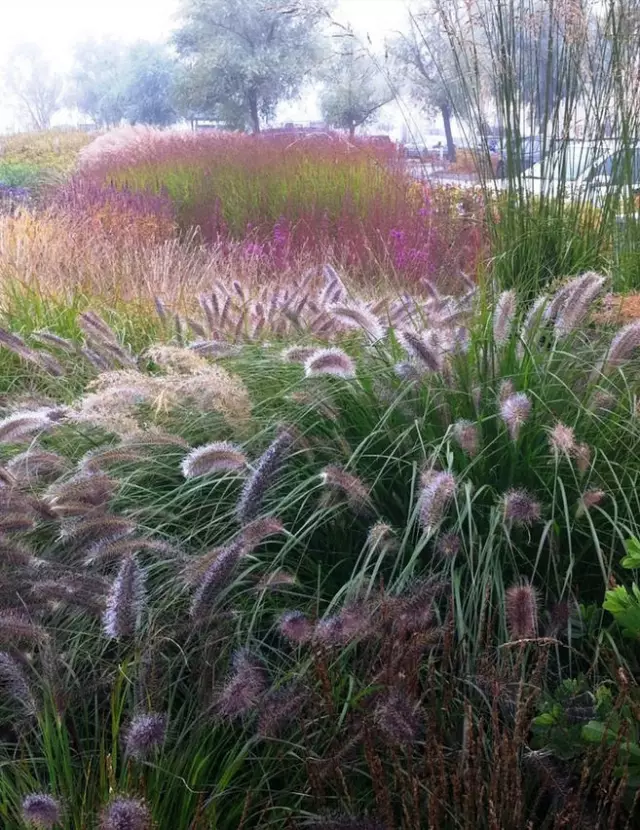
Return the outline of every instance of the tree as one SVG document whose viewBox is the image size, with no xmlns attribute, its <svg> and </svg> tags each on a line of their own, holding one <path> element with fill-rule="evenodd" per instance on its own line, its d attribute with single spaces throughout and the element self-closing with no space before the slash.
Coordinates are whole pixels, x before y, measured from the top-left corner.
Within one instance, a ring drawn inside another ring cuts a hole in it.
<svg viewBox="0 0 640 830">
<path fill-rule="evenodd" d="M 178 85 L 181 111 L 226 121 L 229 117 L 236 124 L 249 125 L 255 134 L 260 132 L 261 119 L 272 116 L 279 101 L 293 97 L 314 65 L 316 57 L 316 30 L 322 12 L 297 0 L 181 0 L 182 24 L 175 36 L 175 44 L 183 62 L 182 76 Z"/>
<path fill-rule="evenodd" d="M 442 116 L 447 146 L 447 155 L 450 161 L 455 161 L 456 154 L 451 125 L 453 115 L 456 109 L 456 102 L 461 96 L 458 73 L 452 48 L 437 16 L 431 11 L 425 9 L 409 16 L 409 32 L 400 34 L 389 48 L 406 75 L 412 97 L 429 113 L 439 112 Z"/>
<path fill-rule="evenodd" d="M 74 86 L 73 103 L 99 125 L 107 127 L 117 125 L 124 119 L 133 124 L 140 123 L 165 126 L 176 121 L 176 115 L 172 102 L 175 80 L 175 61 L 166 46 L 142 41 L 129 46 L 113 40 L 104 40 L 100 42 L 90 41 L 76 46 L 73 76 Z"/>
<path fill-rule="evenodd" d="M 121 122 L 125 115 L 126 99 L 124 73 L 124 59 L 125 49 L 122 43 L 109 39 L 100 41 L 90 40 L 75 46 L 74 67 L 72 73 L 73 92 L 70 100 L 82 112 L 90 116 L 97 125 L 107 127 L 115 126 Z"/>
<path fill-rule="evenodd" d="M 353 137 L 356 129 L 371 122 L 379 110 L 393 99 L 393 95 L 375 60 L 358 46 L 354 38 L 348 34 L 339 47 L 334 53 L 327 67 L 319 74 L 324 83 L 324 87 L 319 98 L 324 120 L 331 126 L 349 130 L 349 135 Z"/>
<path fill-rule="evenodd" d="M 9 95 L 15 99 L 22 113 L 29 121 L 32 128 L 38 130 L 45 130 L 49 128 L 53 116 L 61 107 L 63 87 L 61 76 L 54 72 L 50 63 L 43 54 L 39 47 L 34 44 L 23 44 L 15 49 L 10 56 L 4 72 L 4 83 Z"/>
<path fill-rule="evenodd" d="M 175 80 L 175 62 L 165 45 L 143 42 L 139 42 L 131 47 L 124 56 L 123 79 L 124 115 L 131 124 L 140 123 L 166 127 L 176 121 L 176 113 L 172 103 Z"/>
</svg>

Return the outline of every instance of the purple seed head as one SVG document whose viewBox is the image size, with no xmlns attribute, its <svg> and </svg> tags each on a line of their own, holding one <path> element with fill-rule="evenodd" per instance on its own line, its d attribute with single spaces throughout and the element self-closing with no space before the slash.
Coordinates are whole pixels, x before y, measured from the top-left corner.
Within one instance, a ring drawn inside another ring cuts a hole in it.
<svg viewBox="0 0 640 830">
<path fill-rule="evenodd" d="M 513 325 L 516 309 L 516 295 L 514 291 L 504 291 L 497 299 L 493 317 L 493 329 L 495 343 L 502 346 L 509 338 Z"/>
<path fill-rule="evenodd" d="M 512 440 L 517 440 L 522 426 L 527 422 L 531 412 L 531 401 L 525 393 L 516 393 L 506 398 L 502 403 L 500 408 L 501 416 L 507 427 Z"/>
<path fill-rule="evenodd" d="M 453 437 L 462 450 L 471 457 L 477 455 L 479 448 L 479 434 L 477 425 L 468 420 L 460 419 L 453 426 Z"/>
<path fill-rule="evenodd" d="M 210 607 L 215 597 L 216 593 L 228 585 L 238 565 L 246 550 L 245 540 L 241 537 L 229 545 L 220 549 L 216 557 L 207 568 L 201 578 L 192 599 L 190 610 L 191 616 L 195 618 L 202 616 Z"/>
<path fill-rule="evenodd" d="M 36 704 L 32 693 L 28 683 L 21 669 L 13 658 L 7 652 L 0 652 L 0 693 L 12 700 L 25 710 L 29 714 L 33 714 L 36 710 Z"/>
<path fill-rule="evenodd" d="M 529 639 L 537 636 L 538 624 L 538 604 L 537 593 L 531 584 L 527 582 L 511 586 L 505 593 L 507 623 L 510 635 L 514 640 Z"/>
<path fill-rule="evenodd" d="M 461 548 L 461 540 L 459 535 L 454 532 L 447 532 L 440 536 L 436 544 L 436 553 L 444 559 L 453 559 L 459 552 Z"/>
<path fill-rule="evenodd" d="M 38 828 L 52 828 L 61 821 L 61 809 L 58 801 L 50 795 L 43 793 L 34 793 L 25 797 L 22 803 L 22 814 L 26 823 Z"/>
<path fill-rule="evenodd" d="M 228 678 L 220 691 L 216 704 L 216 711 L 221 718 L 231 720 L 244 716 L 255 710 L 268 685 L 268 677 L 264 665 L 260 660 L 244 648 L 234 654 L 232 661 L 232 670 Z"/>
<path fill-rule="evenodd" d="M 113 800 L 101 813 L 100 830 L 148 830 L 151 826 L 151 817 L 148 809 L 142 800 L 120 797 Z"/>
<path fill-rule="evenodd" d="M 505 521 L 518 526 L 529 526 L 538 521 L 541 515 L 541 505 L 526 490 L 520 489 L 512 489 L 505 494 L 503 500 L 503 513 Z"/>
<path fill-rule="evenodd" d="M 236 509 L 237 516 L 242 523 L 248 523 L 257 517 L 261 510 L 267 490 L 271 487 L 285 460 L 291 448 L 293 441 L 291 434 L 285 430 L 273 441 L 257 462 L 242 491 Z"/>
<path fill-rule="evenodd" d="M 227 442 L 223 441 L 211 443 L 194 449 L 183 459 L 181 466 L 182 472 L 185 478 L 193 478 L 221 472 L 235 472 L 246 469 L 247 459 L 238 446 Z"/>
<path fill-rule="evenodd" d="M 269 690 L 262 699 L 259 705 L 259 715 L 257 728 L 258 734 L 267 737 L 276 737 L 289 724 L 295 722 L 306 701 L 306 697 L 303 687 L 295 680 L 279 688 Z"/>
<path fill-rule="evenodd" d="M 400 745 L 414 743 L 419 737 L 421 729 L 421 720 L 417 713 L 418 706 L 411 702 L 407 696 L 400 689 L 392 689 L 377 705 L 374 712 L 374 720 L 379 730 L 386 742 Z"/>
<path fill-rule="evenodd" d="M 338 348 L 316 349 L 305 362 L 305 373 L 307 377 L 314 377 L 320 375 L 331 375 L 349 379 L 355 377 L 355 365 L 353 360 L 342 350 Z"/>
<path fill-rule="evenodd" d="M 304 614 L 300 611 L 286 611 L 281 617 L 278 626 L 281 634 L 292 643 L 297 644 L 303 644 L 308 642 L 312 639 L 314 632 L 314 628 L 312 624 Z"/>
<path fill-rule="evenodd" d="M 317 622 L 314 630 L 313 639 L 319 644 L 329 648 L 341 647 L 345 642 L 345 637 L 343 629 L 343 623 L 340 615 L 330 615 Z"/>
<path fill-rule="evenodd" d="M 448 472 L 433 472 L 423 488 L 420 500 L 420 522 L 424 530 L 432 528 L 441 521 L 455 496 L 457 485 L 454 475 Z"/>
<path fill-rule="evenodd" d="M 103 623 L 105 634 L 112 639 L 126 638 L 135 635 L 140 623 L 145 600 L 144 582 L 142 574 L 138 566 L 135 556 L 131 555 L 126 557 L 123 561 L 107 598 L 107 604 L 104 616 Z"/>
<path fill-rule="evenodd" d="M 549 444 L 553 454 L 569 456 L 573 454 L 577 450 L 574 432 L 572 428 L 560 422 L 559 422 L 550 430 L 549 437 Z"/>
<path fill-rule="evenodd" d="M 166 718 L 163 714 L 153 713 L 137 714 L 132 720 L 126 734 L 125 746 L 126 754 L 138 760 L 143 760 L 163 745 L 166 733 Z"/>
</svg>

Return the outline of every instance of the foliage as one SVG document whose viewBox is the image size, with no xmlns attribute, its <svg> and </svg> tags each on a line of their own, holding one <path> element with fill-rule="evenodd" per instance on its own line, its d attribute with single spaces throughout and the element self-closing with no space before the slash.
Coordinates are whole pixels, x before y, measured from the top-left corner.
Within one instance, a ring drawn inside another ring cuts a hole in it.
<svg viewBox="0 0 640 830">
<path fill-rule="evenodd" d="M 125 97 L 123 88 L 122 69 L 124 61 L 124 46 L 116 40 L 104 39 L 100 41 L 90 40 L 76 45 L 74 53 L 74 65 L 72 73 L 72 89 L 70 100 L 82 112 L 91 117 L 96 125 L 108 127 L 116 125 L 123 119 L 125 111 Z"/>
<path fill-rule="evenodd" d="M 241 242 L 244 256 L 276 270 L 289 266 L 303 254 L 318 264 L 329 256 L 357 277 L 387 272 L 410 281 L 424 277 L 450 284 L 460 279 L 460 273 L 474 270 L 482 250 L 484 229 L 477 193 L 420 185 L 406 175 L 403 160 L 395 147 L 364 140 L 347 142 L 339 136 L 324 135 L 291 142 L 289 136 L 250 136 L 209 133 L 183 135 L 141 132 L 120 143 L 105 135 L 104 151 L 88 148 L 80 174 L 97 183 L 108 182 L 127 190 L 168 195 L 174 205 L 175 215 L 182 232 L 188 234 L 196 226 L 206 241 L 222 244 Z"/>
<path fill-rule="evenodd" d="M 10 165 L 22 166 L 50 170 L 63 173 L 70 171 L 75 165 L 79 151 L 95 139 L 95 134 L 82 131 L 62 130 L 49 130 L 38 133 L 20 133 L 0 137 L 0 162 Z"/>
<path fill-rule="evenodd" d="M 15 824 L 28 794 L 46 792 L 62 805 L 69 826 L 89 826 L 113 797 L 142 799 L 160 827 L 253 827 L 339 824 L 457 828 L 564 827 L 568 821 L 622 828 L 634 816 L 636 733 L 624 733 L 634 699 L 620 676 L 626 646 L 604 655 L 586 604 L 616 575 L 623 528 L 636 529 L 638 334 L 584 333 L 597 275 L 573 282 L 531 314 L 510 296 L 367 301 L 348 295 L 339 276 L 329 268 L 323 282 L 299 278 L 288 293 L 251 295 L 247 287 L 217 285 L 202 298 L 199 339 L 188 342 L 187 325 L 161 307 L 155 348 L 132 344 L 138 321 L 112 329 L 93 313 L 76 314 L 47 333 L 2 333 L 3 380 L 15 401 L 26 392 L 39 398 L 0 420 L 5 486 L 0 508 L 6 544 L 0 615 L 3 731 L 0 811 L 6 823 Z M 333 343 L 333 369 L 351 357 L 355 376 L 310 372 L 318 346 Z M 506 494 L 525 490 L 539 505 L 536 521 L 521 527 Z M 306 312 L 291 320 L 291 304 L 306 296 L 332 324 L 322 332 Z M 237 326 L 238 314 L 257 315 L 261 307 L 266 320 L 257 335 Z M 576 738 L 569 753 L 558 728 L 546 738 L 559 703 L 561 728 Z M 587 670 L 599 708 L 583 706 Z M 514 399 L 524 394 L 531 403 L 516 425 Z M 212 470 L 186 464 L 197 448 Z M 218 468 L 222 451 L 235 453 L 233 469 Z M 280 337 L 301 348 L 280 355 Z M 455 482 L 444 499 L 441 483 Z M 531 729 L 543 746 L 530 746 Z"/>
<path fill-rule="evenodd" d="M 175 36 L 175 43 L 184 65 L 180 86 L 181 111 L 188 117 L 209 117 L 234 127 L 247 125 L 256 133 L 260 131 L 261 120 L 272 115 L 278 102 L 293 97 L 312 68 L 316 58 L 316 26 L 322 13 L 303 3 L 267 2 L 263 0 L 183 0 L 181 7 L 181 25 Z"/>
<path fill-rule="evenodd" d="M 151 43 L 140 42 L 131 46 L 127 54 L 123 73 L 125 106 L 123 115 L 130 124 L 138 123 L 162 126 L 168 126 L 177 120 L 172 103 L 175 79 L 175 62 L 164 46 Z"/>
<path fill-rule="evenodd" d="M 10 96 L 16 101 L 22 117 L 28 119 L 30 127 L 35 130 L 45 130 L 49 128 L 52 117 L 61 107 L 63 87 L 62 78 L 54 72 L 50 63 L 36 44 L 25 43 L 15 48 L 8 58 L 3 75 L 4 84 Z"/>
</svg>

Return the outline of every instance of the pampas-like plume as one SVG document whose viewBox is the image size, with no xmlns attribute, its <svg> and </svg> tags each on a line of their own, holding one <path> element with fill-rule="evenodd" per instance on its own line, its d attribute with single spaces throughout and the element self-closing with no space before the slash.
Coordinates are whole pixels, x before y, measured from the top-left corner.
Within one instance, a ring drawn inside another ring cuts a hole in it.
<svg viewBox="0 0 640 830">
<path fill-rule="evenodd" d="M 501 416 L 507 427 L 511 438 L 513 441 L 517 440 L 522 427 L 528 419 L 531 412 L 531 402 L 528 396 L 524 393 L 516 393 L 506 398 L 502 403 L 500 408 Z"/>
<path fill-rule="evenodd" d="M 59 802 L 49 794 L 41 793 L 32 793 L 24 798 L 22 804 L 22 815 L 25 822 L 31 826 L 45 830 L 49 830 L 62 821 L 62 811 Z"/>
<path fill-rule="evenodd" d="M 323 482 L 326 486 L 340 492 L 345 496 L 350 507 L 357 512 L 364 510 L 370 505 L 370 492 L 368 487 L 356 476 L 348 472 L 336 465 L 327 465 L 320 475 Z"/>
<path fill-rule="evenodd" d="M 47 491 L 45 499 L 51 510 L 58 516 L 82 516 L 94 511 L 106 510 L 108 503 L 117 489 L 118 483 L 103 473 L 92 474 L 80 473 L 65 481 L 54 484 Z"/>
<path fill-rule="evenodd" d="M 625 326 L 618 332 L 612 341 L 609 350 L 600 367 L 600 373 L 605 374 L 618 367 L 632 356 L 633 352 L 640 346 L 640 321 L 636 321 Z"/>
<path fill-rule="evenodd" d="M 40 331 L 32 334 L 31 339 L 47 347 L 56 349 L 64 353 L 72 356 L 76 356 L 78 351 L 77 345 L 70 340 L 59 336 L 53 333 L 46 331 Z"/>
<path fill-rule="evenodd" d="M 80 576 L 72 575 L 50 580 L 39 580 L 32 586 L 32 595 L 39 600 L 82 608 L 94 614 L 102 614 L 105 609 L 106 594 L 108 589 L 108 585 L 100 587 L 94 584 L 94 580 L 86 581 Z"/>
<path fill-rule="evenodd" d="M 152 822 L 151 815 L 144 802 L 138 799 L 119 797 L 113 800 L 103 811 L 100 818 L 100 830 L 150 830 Z"/>
<path fill-rule="evenodd" d="M 477 425 L 468 420 L 460 419 L 453 426 L 453 437 L 462 450 L 472 458 L 479 452 L 479 433 Z"/>
<path fill-rule="evenodd" d="M 241 536 L 248 552 L 250 552 L 263 541 L 268 537 L 281 534 L 285 529 L 281 521 L 275 517 L 259 517 L 251 522 L 242 529 Z"/>
<path fill-rule="evenodd" d="M 362 329 L 373 343 L 383 339 L 386 333 L 379 319 L 364 303 L 360 303 L 333 305 L 328 307 L 328 312 L 340 323 L 344 326 L 351 328 Z"/>
<path fill-rule="evenodd" d="M 511 489 L 503 496 L 503 515 L 506 522 L 519 526 L 528 526 L 540 520 L 541 515 L 541 505 L 526 490 L 520 489 Z"/>
<path fill-rule="evenodd" d="M 34 714 L 37 709 L 36 703 L 28 683 L 22 671 L 16 662 L 8 653 L 0 651 L 0 691 L 10 699 L 20 706 L 28 714 Z"/>
<path fill-rule="evenodd" d="M 144 460 L 144 455 L 130 446 L 121 446 L 99 448 L 88 451 L 80 460 L 78 464 L 79 471 L 83 473 L 97 473 L 102 472 L 104 467 L 109 465 L 130 462 L 139 462 Z"/>
<path fill-rule="evenodd" d="M 552 451 L 555 455 L 560 455 L 571 456 L 576 452 L 577 447 L 573 428 L 559 422 L 549 431 L 549 444 Z"/>
<path fill-rule="evenodd" d="M 297 645 L 304 644 L 310 642 L 314 633 L 314 626 L 305 615 L 300 611 L 286 611 L 280 618 L 278 625 L 280 633 L 289 641 Z"/>
<path fill-rule="evenodd" d="M 52 483 L 69 469 L 69 462 L 63 457 L 53 452 L 43 450 L 33 447 L 15 456 L 6 464 L 6 468 L 13 476 L 16 481 L 21 484 Z"/>
<path fill-rule="evenodd" d="M 437 347 L 437 342 L 428 342 L 424 337 L 407 330 L 402 330 L 396 333 L 398 338 L 407 353 L 412 357 L 416 359 L 430 371 L 437 372 L 441 370 L 441 358 L 440 351 Z"/>
<path fill-rule="evenodd" d="M 388 743 L 396 745 L 404 745 L 413 743 L 419 738 L 422 724 L 418 714 L 418 705 L 411 702 L 404 692 L 399 689 L 391 689 L 378 703 L 374 711 L 374 721 L 384 740 Z"/>
<path fill-rule="evenodd" d="M 423 488 L 420 498 L 420 522 L 424 530 L 428 531 L 441 521 L 454 498 L 457 488 L 455 476 L 448 472 L 434 472 Z"/>
<path fill-rule="evenodd" d="M 344 351 L 338 348 L 327 348 L 323 349 L 316 349 L 305 362 L 305 373 L 307 377 L 312 377 L 320 375 L 329 375 L 336 376 L 348 379 L 355 377 L 355 363 Z"/>
<path fill-rule="evenodd" d="M 607 278 L 592 272 L 584 275 L 576 281 L 574 289 L 568 295 L 557 315 L 555 322 L 555 332 L 558 337 L 566 336 L 577 329 L 581 325 L 588 313 L 594 301 L 602 291 L 607 281 Z"/>
<path fill-rule="evenodd" d="M 126 732 L 125 741 L 125 751 L 127 755 L 138 760 L 144 760 L 161 747 L 165 740 L 167 724 L 166 715 L 150 712 L 136 715 L 132 720 Z"/>
<path fill-rule="evenodd" d="M 0 329 L 0 345 L 4 345 L 22 359 L 33 364 L 46 371 L 53 376 L 60 377 L 64 375 L 64 371 L 58 361 L 52 356 L 46 353 L 37 351 L 31 348 L 19 337 L 3 329 Z"/>
<path fill-rule="evenodd" d="M 493 328 L 494 340 L 497 345 L 502 345 L 507 342 L 511 334 L 516 311 L 516 304 L 517 300 L 515 291 L 512 290 L 501 293 L 497 300 L 494 311 L 493 320 Z"/>
<path fill-rule="evenodd" d="M 195 448 L 184 458 L 181 464 L 182 473 L 185 478 L 193 478 L 221 472 L 234 472 L 246 470 L 247 464 L 247 458 L 238 446 L 228 442 L 215 442 Z"/>
<path fill-rule="evenodd" d="M 53 427 L 54 423 L 50 417 L 50 409 L 44 408 L 40 410 L 16 412 L 0 420 L 0 443 L 17 443 L 30 440 L 35 432 L 43 432 Z"/>
<path fill-rule="evenodd" d="M 199 582 L 191 603 L 190 612 L 192 617 L 199 618 L 209 609 L 216 593 L 228 585 L 239 562 L 246 552 L 245 541 L 241 537 L 226 547 L 221 548 L 212 562 L 207 568 Z"/>
<path fill-rule="evenodd" d="M 606 493 L 604 490 L 596 489 L 590 489 L 585 492 L 580 500 L 579 500 L 575 516 L 580 517 L 593 507 L 599 506 L 606 498 Z"/>
<path fill-rule="evenodd" d="M 108 638 L 116 639 L 132 637 L 136 632 L 140 624 L 145 598 L 144 579 L 134 555 L 130 555 L 123 561 L 107 598 L 107 604 L 103 620 L 104 631 Z"/>
<path fill-rule="evenodd" d="M 544 316 L 548 301 L 547 295 L 541 295 L 534 301 L 529 310 L 522 325 L 520 336 L 519 354 L 522 359 L 524 353 L 524 346 L 531 346 L 539 332 Z"/>
<path fill-rule="evenodd" d="M 292 346 L 284 349 L 280 355 L 283 362 L 290 363 L 300 363 L 305 364 L 310 357 L 317 351 L 317 348 L 309 346 L 302 346 Z"/>
<path fill-rule="evenodd" d="M 260 591 L 277 590 L 297 584 L 295 576 L 282 569 L 277 569 L 267 574 L 260 579 L 256 585 L 256 590 Z"/>
<path fill-rule="evenodd" d="M 267 673 L 262 662 L 247 650 L 243 649 L 234 654 L 231 673 L 219 693 L 215 707 L 217 714 L 222 718 L 232 720 L 246 715 L 254 711 L 267 689 L 268 681 Z"/>
<path fill-rule="evenodd" d="M 261 511 L 267 490 L 272 486 L 291 448 L 293 441 L 292 435 L 284 429 L 277 437 L 258 460 L 241 493 L 236 509 L 237 516 L 241 522 L 245 524 L 256 518 Z"/>
<path fill-rule="evenodd" d="M 278 688 L 270 689 L 261 699 L 258 709 L 259 715 L 257 727 L 257 733 L 264 737 L 277 737 L 287 725 L 295 723 L 306 701 L 304 690 L 300 683 L 292 681 Z"/>
<path fill-rule="evenodd" d="M 18 643 L 28 642 L 31 643 L 46 643 L 50 638 L 45 629 L 20 614 L 9 612 L 0 612 L 0 641 L 14 645 Z"/>
<path fill-rule="evenodd" d="M 513 585 L 507 590 L 505 595 L 507 623 L 510 635 L 515 640 L 527 639 L 536 637 L 538 629 L 538 598 L 535 590 L 528 581 L 521 584 Z"/>
</svg>

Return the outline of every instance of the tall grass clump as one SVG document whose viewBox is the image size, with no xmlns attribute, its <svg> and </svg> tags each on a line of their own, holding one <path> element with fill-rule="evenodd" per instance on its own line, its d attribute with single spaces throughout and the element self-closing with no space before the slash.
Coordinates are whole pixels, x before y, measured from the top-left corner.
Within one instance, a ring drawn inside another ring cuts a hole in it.
<svg viewBox="0 0 640 830">
<path fill-rule="evenodd" d="M 446 286 L 462 272 L 474 272 L 484 244 L 483 215 L 478 196 L 451 188 L 430 188 L 408 177 L 403 158 L 396 147 L 367 140 L 349 140 L 333 134 L 293 137 L 278 135 L 251 136 L 225 133 L 178 134 L 146 130 L 104 135 L 82 153 L 79 178 L 70 190 L 98 186 L 133 194 L 151 194 L 171 201 L 178 226 L 184 235 L 197 227 L 203 240 L 239 250 L 245 258 L 277 271 L 292 264 L 302 253 L 318 263 L 329 260 L 370 278 L 384 269 L 415 282 L 422 276 L 439 279 Z"/>
<path fill-rule="evenodd" d="M 21 416 L 31 426 L 2 442 L 0 569 L 1 815 L 8 827 L 35 817 L 64 826 L 156 826 L 160 828 L 373 827 L 378 828 L 633 827 L 637 811 L 636 656 L 600 608 L 606 591 L 620 575 L 626 539 L 637 534 L 640 427 L 637 414 L 640 332 L 636 324 L 618 331 L 587 327 L 604 279 L 588 272 L 530 306 L 504 294 L 495 304 L 472 290 L 464 298 L 407 296 L 370 301 L 347 291 L 339 274 L 329 267 L 321 280 L 299 279 L 294 290 L 258 296 L 247 286 L 213 286 L 189 321 L 175 317 L 169 304 L 157 303 L 163 338 L 141 353 L 94 312 L 79 314 L 73 354 L 52 339 L 3 331 L 1 349 L 14 359 L 13 401 L 23 395 L 18 413 L 6 406 L 0 436 Z M 48 403 L 24 400 L 47 389 Z"/>
<path fill-rule="evenodd" d="M 636 0 L 616 0 L 600 3 L 560 0 L 501 0 L 497 2 L 441 3 L 434 4 L 451 47 L 451 59 L 455 67 L 458 115 L 478 145 L 477 160 L 485 197 L 493 205 L 492 260 L 494 273 L 502 286 L 526 289 L 531 297 L 557 274 L 576 274 L 585 269 L 614 269 L 617 288 L 637 284 L 637 248 L 636 193 L 638 186 L 637 144 L 640 133 L 640 112 L 634 73 L 638 58 L 637 18 L 639 9 Z M 489 136 L 498 134 L 504 162 L 504 180 L 494 179 L 489 162 Z M 531 169 L 523 162 L 531 136 L 538 142 L 542 161 Z"/>
</svg>

